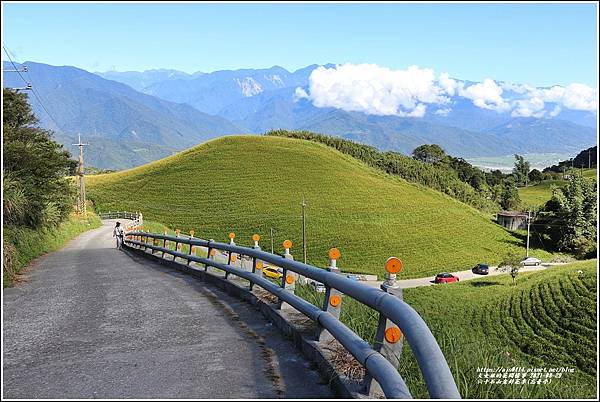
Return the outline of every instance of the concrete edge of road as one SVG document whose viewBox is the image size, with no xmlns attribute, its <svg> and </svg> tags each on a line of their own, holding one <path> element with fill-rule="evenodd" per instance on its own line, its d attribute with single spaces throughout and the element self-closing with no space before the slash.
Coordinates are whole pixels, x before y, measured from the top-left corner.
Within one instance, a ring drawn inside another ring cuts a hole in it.
<svg viewBox="0 0 600 402">
<path fill-rule="evenodd" d="M 276 304 L 267 303 L 249 290 L 211 273 L 201 270 L 196 270 L 185 264 L 162 258 L 134 248 L 124 247 L 124 253 L 143 257 L 151 261 L 178 270 L 214 286 L 239 299 L 248 303 L 259 310 L 285 337 L 291 340 L 293 344 L 309 362 L 316 365 L 320 374 L 337 396 L 346 399 L 358 399 L 366 397 L 359 392 L 361 384 L 351 380 L 336 371 L 330 358 L 331 354 L 325 345 L 315 340 L 317 329 L 315 325 L 307 326 L 305 320 L 303 325 L 298 322 L 294 323 L 293 315 L 275 308 Z M 304 317 L 301 313 L 295 312 L 300 316 Z"/>
</svg>

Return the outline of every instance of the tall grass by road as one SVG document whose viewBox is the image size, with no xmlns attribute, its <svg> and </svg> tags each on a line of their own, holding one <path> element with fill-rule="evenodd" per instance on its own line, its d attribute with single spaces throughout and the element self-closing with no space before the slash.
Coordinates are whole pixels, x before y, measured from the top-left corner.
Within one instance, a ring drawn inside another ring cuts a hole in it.
<svg viewBox="0 0 600 402">
<path fill-rule="evenodd" d="M 19 273 L 30 264 L 32 260 L 46 253 L 59 249 L 67 242 L 81 233 L 90 229 L 96 228 L 101 226 L 101 221 L 94 213 L 89 212 L 85 217 L 74 213 L 65 221 L 56 226 L 42 228 L 37 230 L 23 227 L 5 226 L 3 232 L 3 245 L 4 249 L 3 262 L 3 287 L 10 287 Z"/>
</svg>

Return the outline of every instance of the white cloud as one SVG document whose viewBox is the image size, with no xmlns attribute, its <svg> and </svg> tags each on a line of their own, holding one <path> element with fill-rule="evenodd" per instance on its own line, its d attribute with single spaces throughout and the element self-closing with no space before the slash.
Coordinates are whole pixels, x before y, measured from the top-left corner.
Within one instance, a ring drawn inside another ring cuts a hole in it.
<svg viewBox="0 0 600 402">
<path fill-rule="evenodd" d="M 537 88 L 529 87 L 526 95 L 529 97 L 525 100 L 512 102 L 516 108 L 511 114 L 524 116 L 531 112 L 529 116 L 540 117 L 545 114 L 541 112 L 545 107 L 545 103 L 549 102 L 556 104 L 554 108 L 548 115 L 555 118 L 561 111 L 562 107 L 573 110 L 588 111 L 592 112 L 597 111 L 598 101 L 598 91 L 583 84 L 574 83 L 564 87 L 559 85 L 548 88 Z"/>
<path fill-rule="evenodd" d="M 426 113 L 426 104 L 443 104 L 448 102 L 447 92 L 437 82 L 433 69 L 421 69 L 417 66 L 411 66 L 404 70 L 393 70 L 373 64 L 344 64 L 331 68 L 319 67 L 312 72 L 309 78 L 309 93 L 306 97 L 317 107 L 333 107 L 349 111 L 357 111 L 377 115 L 391 115 L 415 117 L 422 117 Z M 297 90 L 296 96 L 305 94 Z M 446 82 L 446 86 L 452 86 L 451 82 Z"/>
<path fill-rule="evenodd" d="M 597 111 L 598 105 L 598 91 L 591 88 L 583 84 L 575 83 L 566 86 L 562 99 L 562 104 L 567 108 L 576 110 Z"/>
<path fill-rule="evenodd" d="M 472 100 L 473 104 L 481 108 L 499 111 L 505 111 L 510 109 L 510 105 L 502 98 L 503 89 L 493 80 L 486 77 L 483 82 L 471 85 L 468 87 L 462 88 L 458 91 L 459 95 Z"/>
<path fill-rule="evenodd" d="M 535 88 L 525 84 L 526 85 L 516 84 L 507 82 L 503 82 L 500 84 L 503 90 L 508 91 L 512 91 L 519 94 L 524 94 L 534 89 Z"/>
<path fill-rule="evenodd" d="M 297 87 L 294 93 L 294 102 L 295 102 L 300 99 L 309 97 L 307 93 L 303 88 L 299 87 Z"/>
<path fill-rule="evenodd" d="M 560 106 L 556 105 L 554 109 L 548 114 L 552 117 L 553 117 L 557 116 L 560 112 L 561 110 Z"/>
<path fill-rule="evenodd" d="M 544 101 L 542 99 L 535 97 L 523 100 L 518 100 L 513 103 L 516 107 L 511 113 L 511 117 L 542 117 L 545 113 L 544 109 L 545 105 Z"/>
<path fill-rule="evenodd" d="M 559 85 L 548 88 L 536 88 L 530 85 L 501 82 L 488 78 L 479 83 L 468 85 L 464 82 L 450 78 L 449 73 L 442 73 L 436 78 L 433 69 L 411 66 L 404 70 L 393 70 L 373 64 L 342 64 L 332 68 L 318 67 L 310 74 L 308 91 L 298 87 L 293 95 L 295 101 L 301 98 L 309 99 L 315 107 L 332 107 L 349 111 L 355 111 L 376 115 L 392 115 L 406 117 L 423 117 L 427 110 L 427 105 L 444 105 L 444 108 L 439 108 L 433 113 L 444 116 L 450 113 L 451 98 L 456 96 L 468 99 L 476 106 L 483 109 L 493 110 L 499 113 L 508 112 L 515 117 L 531 117 L 556 116 L 565 108 L 574 110 L 597 111 L 598 101 L 598 91 L 583 84 L 574 83 L 564 87 Z M 554 103 L 555 108 L 551 112 L 546 109 L 546 103 Z"/>
<path fill-rule="evenodd" d="M 459 86 L 464 86 L 464 84 L 463 83 L 450 78 L 448 73 L 441 73 L 438 81 L 440 86 L 441 86 L 446 93 L 450 96 L 454 96 Z"/>
</svg>

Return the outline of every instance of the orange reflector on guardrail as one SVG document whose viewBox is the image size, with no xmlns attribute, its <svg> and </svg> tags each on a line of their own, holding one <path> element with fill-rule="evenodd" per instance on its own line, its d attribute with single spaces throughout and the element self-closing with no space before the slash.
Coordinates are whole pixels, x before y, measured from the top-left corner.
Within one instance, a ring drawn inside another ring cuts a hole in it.
<svg viewBox="0 0 600 402">
<path fill-rule="evenodd" d="M 256 264 L 256 269 L 260 269 L 259 270 L 263 268 L 263 265 L 262 261 L 257 261 Z"/>
<path fill-rule="evenodd" d="M 291 285 L 294 281 L 294 279 L 293 275 L 288 275 L 286 278 L 286 283 Z"/>
<path fill-rule="evenodd" d="M 255 234 L 252 236 L 252 240 L 256 242 L 260 240 L 260 236 L 257 234 Z"/>
<path fill-rule="evenodd" d="M 401 260 L 396 257 L 391 257 L 389 258 L 388 258 L 385 264 L 385 268 L 388 273 L 395 274 L 399 273 L 402 269 L 402 264 Z"/>
<path fill-rule="evenodd" d="M 338 295 L 333 295 L 332 297 L 331 295 L 329 302 L 331 306 L 336 307 L 341 303 L 341 297 Z"/>
<path fill-rule="evenodd" d="M 283 243 L 283 247 L 286 249 L 290 249 L 292 246 L 292 242 L 289 240 L 285 240 Z"/>
<path fill-rule="evenodd" d="M 237 255 L 235 254 L 234 253 L 231 257 L 231 262 L 233 263 L 237 261 Z"/>
<path fill-rule="evenodd" d="M 234 239 L 235 237 L 235 233 L 231 232 L 230 232 L 228 236 L 230 239 Z"/>
<path fill-rule="evenodd" d="M 402 334 L 399 328 L 394 326 L 387 329 L 386 328 L 385 334 L 385 338 L 388 343 L 394 343 L 398 342 L 401 338 Z"/>
<path fill-rule="evenodd" d="M 336 248 L 331 248 L 329 251 L 329 258 L 332 259 L 338 259 L 341 255 L 340 251 Z"/>
</svg>

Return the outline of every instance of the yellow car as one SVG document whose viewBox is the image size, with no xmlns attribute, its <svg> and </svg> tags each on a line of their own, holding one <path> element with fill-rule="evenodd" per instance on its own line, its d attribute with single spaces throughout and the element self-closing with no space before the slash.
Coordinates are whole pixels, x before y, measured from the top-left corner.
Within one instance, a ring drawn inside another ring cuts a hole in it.
<svg viewBox="0 0 600 402">
<path fill-rule="evenodd" d="M 275 279 L 280 279 L 283 275 L 279 268 L 269 267 L 264 267 L 262 270 L 264 276 Z"/>
</svg>

